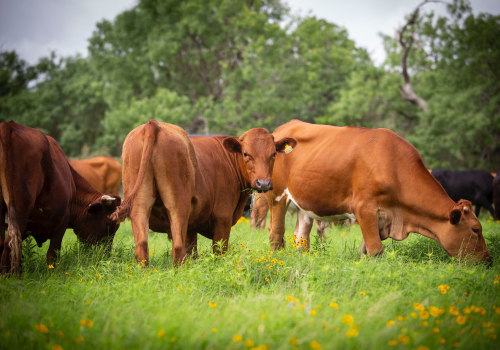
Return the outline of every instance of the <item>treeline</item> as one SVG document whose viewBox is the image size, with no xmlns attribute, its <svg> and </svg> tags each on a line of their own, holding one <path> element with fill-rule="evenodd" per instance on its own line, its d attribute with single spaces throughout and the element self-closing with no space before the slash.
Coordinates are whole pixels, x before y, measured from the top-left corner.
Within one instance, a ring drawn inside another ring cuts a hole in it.
<svg viewBox="0 0 500 350">
<path fill-rule="evenodd" d="M 120 14 L 112 22 L 105 20 L 98 23 L 89 41 L 88 57 L 58 57 L 54 54 L 30 66 L 14 52 L 0 52 L 0 120 L 12 120 L 39 129 L 56 138 L 67 154 L 73 157 L 85 157 L 96 154 L 120 155 L 122 141 L 132 128 L 152 118 L 180 125 L 192 134 L 239 134 L 251 127 L 262 126 L 270 130 L 292 119 L 328 124 L 390 128 L 411 142 L 422 154 L 428 167 L 476 168 L 497 172 L 500 166 L 500 17 L 487 14 L 474 15 L 468 3 L 457 0 L 449 6 L 447 16 L 440 17 L 422 7 L 412 18 L 413 9 L 408 9 L 407 25 L 399 37 L 383 36 L 387 59 L 381 67 L 375 65 L 365 50 L 357 46 L 342 27 L 314 17 L 292 18 L 285 3 L 279 0 L 141 0 L 136 7 Z M 411 78 L 411 88 L 426 105 L 412 103 L 402 97 L 402 91 Z M 405 44 L 407 59 L 402 66 Z"/>
</svg>

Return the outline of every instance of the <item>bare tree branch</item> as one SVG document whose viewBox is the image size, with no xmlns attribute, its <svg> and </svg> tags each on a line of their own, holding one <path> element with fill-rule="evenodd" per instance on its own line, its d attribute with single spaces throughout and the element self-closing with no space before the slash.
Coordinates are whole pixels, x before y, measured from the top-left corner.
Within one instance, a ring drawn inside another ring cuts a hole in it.
<svg viewBox="0 0 500 350">
<path fill-rule="evenodd" d="M 427 102 L 416 94 L 413 89 L 408 71 L 408 55 L 415 41 L 414 33 L 413 32 L 405 42 L 404 37 L 404 33 L 409 27 L 415 24 L 418 17 L 420 8 L 428 3 L 445 3 L 444 1 L 434 0 L 423 0 L 416 8 L 405 25 L 397 33 L 399 43 L 403 49 L 403 52 L 401 60 L 402 74 L 404 80 L 404 84 L 399 86 L 400 93 L 403 99 L 417 106 L 424 111 L 428 111 L 428 106 Z"/>
</svg>

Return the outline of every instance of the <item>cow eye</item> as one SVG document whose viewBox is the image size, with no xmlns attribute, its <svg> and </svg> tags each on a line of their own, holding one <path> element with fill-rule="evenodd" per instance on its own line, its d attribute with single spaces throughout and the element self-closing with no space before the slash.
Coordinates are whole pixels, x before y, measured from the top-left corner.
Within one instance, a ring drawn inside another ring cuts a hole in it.
<svg viewBox="0 0 500 350">
<path fill-rule="evenodd" d="M 243 154 L 244 157 L 248 157 L 248 155 L 245 151 Z"/>
<path fill-rule="evenodd" d="M 480 233 L 479 232 L 479 229 L 477 228 L 472 228 L 472 231 L 476 234 Z"/>
<path fill-rule="evenodd" d="M 272 156 L 273 158 L 276 157 L 277 153 L 278 152 L 274 152 L 274 154 Z"/>
</svg>

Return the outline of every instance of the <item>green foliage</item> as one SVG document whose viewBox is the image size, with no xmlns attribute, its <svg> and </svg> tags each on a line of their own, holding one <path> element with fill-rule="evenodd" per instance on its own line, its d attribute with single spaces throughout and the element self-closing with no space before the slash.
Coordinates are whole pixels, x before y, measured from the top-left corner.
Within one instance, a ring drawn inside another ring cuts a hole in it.
<svg viewBox="0 0 500 350">
<path fill-rule="evenodd" d="M 0 343 L 3 348 L 25 349 L 54 347 L 92 349 L 98 348 L 115 349 L 243 349 L 265 345 L 270 349 L 310 349 L 319 344 L 324 349 L 389 348 L 389 341 L 396 341 L 398 347 L 416 349 L 421 345 L 429 348 L 490 349 L 497 344 L 499 318 L 500 224 L 483 218 L 483 231 L 494 260 L 493 267 L 461 262 L 450 258 L 436 242 L 419 235 L 412 235 L 403 242 L 384 240 L 385 254 L 379 258 L 359 258 L 361 236 L 359 226 L 335 226 L 326 230 L 326 242 L 313 244 L 310 253 L 297 251 L 289 243 L 283 251 L 270 252 L 267 231 L 251 231 L 247 222 L 242 222 L 233 227 L 228 254 L 212 255 L 210 240 L 199 237 L 199 259 L 186 261 L 179 269 L 172 266 L 171 243 L 165 234 L 149 233 L 150 266 L 144 269 L 134 261 L 134 243 L 129 222 L 122 224 L 115 238 L 111 255 L 107 256 L 102 248 L 86 248 L 77 242 L 76 236 L 68 231 L 63 241 L 61 256 L 53 269 L 46 265 L 45 258 L 48 242 L 40 249 L 31 241 L 23 241 L 23 275 L 0 279 Z M 287 217 L 287 234 L 292 235 L 295 218 Z"/>
<path fill-rule="evenodd" d="M 409 26 L 403 35 L 404 39 L 416 38 L 407 60 L 413 90 L 428 103 L 429 109 L 425 113 L 401 98 L 399 87 L 403 82 L 401 75 L 401 48 L 395 37 L 381 36 L 388 58 L 380 68 L 375 66 L 364 49 L 359 48 L 343 27 L 314 17 L 292 18 L 281 0 L 191 0 L 141 0 L 135 7 L 120 14 L 112 21 L 104 20 L 98 23 L 89 43 L 89 57 L 58 58 L 53 54 L 30 68 L 15 52 L 0 52 L 0 120 L 13 119 L 26 125 L 38 128 L 56 138 L 70 156 L 86 156 L 99 153 L 119 156 L 123 139 L 132 128 L 152 118 L 178 124 L 190 133 L 240 134 L 252 127 L 264 127 L 271 130 L 292 119 L 328 124 L 390 128 L 413 143 L 423 156 L 428 167 L 479 168 L 495 171 L 500 163 L 500 87 L 500 17 L 487 14 L 474 15 L 468 2 L 457 0 L 448 7 L 448 15 L 439 16 L 423 7 L 414 24 Z"/>
<path fill-rule="evenodd" d="M 179 96 L 174 92 L 165 89 L 159 88 L 154 96 L 150 98 L 140 99 L 132 99 L 129 104 L 124 103 L 107 113 L 103 121 L 104 136 L 99 141 L 101 146 L 104 145 L 108 147 L 118 154 L 121 152 L 121 145 L 129 132 L 136 127 L 147 122 L 148 120 L 153 119 L 158 121 L 170 123 L 185 127 L 191 123 L 193 110 L 187 97 Z"/>
</svg>

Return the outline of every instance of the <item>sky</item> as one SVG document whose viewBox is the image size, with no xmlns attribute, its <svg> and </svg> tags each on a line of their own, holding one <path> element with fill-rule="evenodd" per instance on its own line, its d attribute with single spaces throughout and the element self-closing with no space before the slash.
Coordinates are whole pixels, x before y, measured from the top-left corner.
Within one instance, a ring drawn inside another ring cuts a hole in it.
<svg viewBox="0 0 500 350">
<path fill-rule="evenodd" d="M 0 51 L 14 50 L 25 60 L 34 65 L 40 57 L 47 56 L 54 50 L 58 56 L 81 55 L 86 57 L 88 40 L 94 31 L 96 23 L 104 19 L 113 20 L 116 15 L 135 6 L 138 0 L 0 0 Z M 404 18 L 423 0 L 284 0 L 291 7 L 293 14 L 310 15 L 328 20 L 347 29 L 349 36 L 359 46 L 367 49 L 375 63 L 381 64 L 385 56 L 379 33 L 393 35 L 404 23 Z M 500 0 L 471 0 L 474 13 L 485 12 L 497 15 L 500 14 Z M 424 6 L 425 11 L 433 10 L 445 14 L 445 4 L 431 4 Z"/>
</svg>

